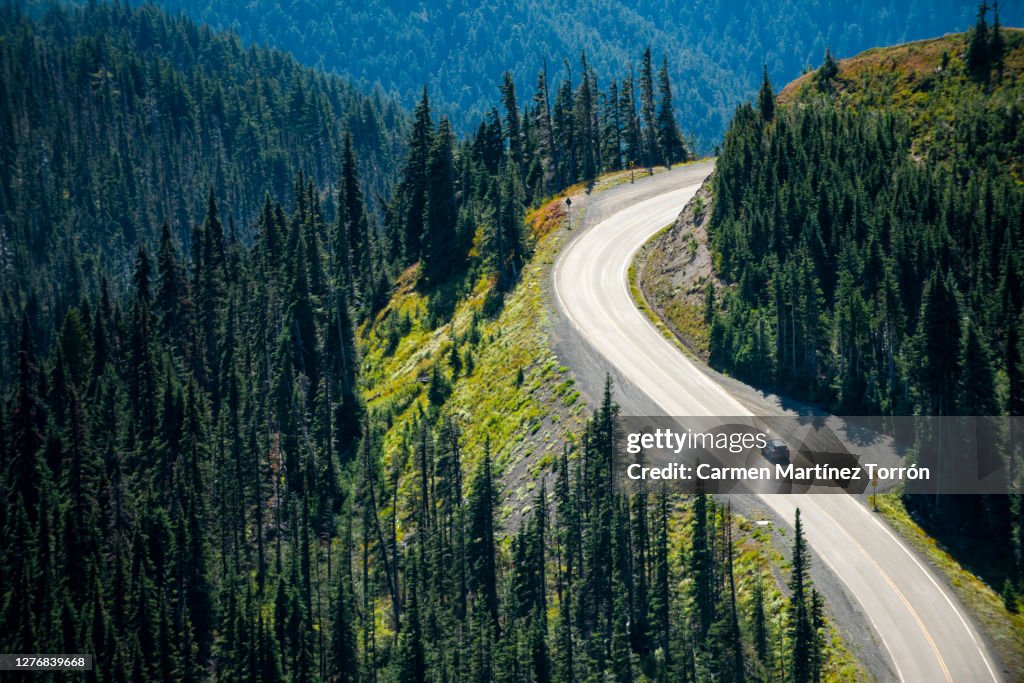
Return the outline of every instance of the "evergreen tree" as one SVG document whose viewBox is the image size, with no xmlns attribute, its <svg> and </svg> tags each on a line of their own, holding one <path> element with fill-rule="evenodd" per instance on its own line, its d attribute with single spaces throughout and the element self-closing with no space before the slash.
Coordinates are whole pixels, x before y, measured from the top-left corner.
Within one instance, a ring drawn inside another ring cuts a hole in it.
<svg viewBox="0 0 1024 683">
<path fill-rule="evenodd" d="M 457 223 L 454 178 L 454 166 L 451 143 L 452 134 L 447 119 L 442 119 L 434 136 L 428 157 L 426 171 L 426 199 L 424 211 L 421 269 L 428 281 L 435 284 L 444 281 L 452 271 L 459 255 L 454 249 L 456 244 L 455 231 Z"/>
<path fill-rule="evenodd" d="M 789 666 L 790 675 L 793 681 L 804 683 L 813 680 L 816 674 L 813 659 L 815 635 L 813 629 L 812 616 L 809 612 L 808 603 L 809 577 L 809 559 L 799 509 L 797 509 L 794 526 L 794 535 L 789 584 L 790 595 L 788 613 L 788 625 L 790 645 Z"/>
<path fill-rule="evenodd" d="M 708 543 L 710 528 L 708 516 L 708 507 L 707 496 L 702 487 L 698 487 L 693 504 L 693 514 L 694 520 L 691 547 L 687 556 L 689 573 L 692 577 L 693 598 L 696 606 L 696 632 L 700 638 L 705 637 L 715 618 L 715 603 L 713 555 Z"/>
<path fill-rule="evenodd" d="M 361 293 L 366 303 L 372 301 L 373 288 L 371 259 L 370 228 L 361 186 L 361 182 L 351 134 L 347 134 L 344 139 L 342 158 L 342 171 L 338 194 L 338 227 L 335 237 L 336 271 L 348 289 L 347 295 L 354 296 Z"/>
<path fill-rule="evenodd" d="M 469 587 L 479 604 L 479 608 L 488 614 L 496 629 L 498 622 L 498 603 L 494 509 L 497 497 L 492 478 L 490 448 L 488 440 L 476 477 L 470 483 L 469 496 L 466 506 L 468 527 L 467 533 L 466 562 L 470 570 Z"/>
<path fill-rule="evenodd" d="M 158 282 L 154 305 L 155 311 L 160 318 L 161 332 L 184 352 L 187 340 L 188 324 L 188 282 L 168 224 L 165 220 L 163 225 L 157 261 Z"/>
<path fill-rule="evenodd" d="M 555 146 L 546 63 L 544 69 L 538 74 L 537 83 L 533 100 L 535 112 L 535 124 L 532 129 L 536 135 L 536 151 L 543 169 L 543 180 L 542 184 L 544 192 L 550 192 L 553 187 L 561 185 L 561 181 L 556 178 L 559 167 L 559 151 Z"/>
<path fill-rule="evenodd" d="M 758 105 L 761 117 L 766 123 L 770 122 L 774 119 L 775 111 L 775 96 L 769 79 L 766 65 L 764 65 L 762 83 L 758 95 Z"/>
<path fill-rule="evenodd" d="M 661 649 L 665 670 L 671 669 L 674 665 L 671 647 L 672 638 L 671 623 L 672 602 L 671 583 L 671 572 L 669 563 L 668 516 L 668 498 L 666 489 L 663 485 L 657 497 L 652 553 L 651 619 L 656 644 Z"/>
<path fill-rule="evenodd" d="M 826 51 L 822 65 L 814 72 L 814 79 L 820 91 L 831 94 L 835 91 L 834 81 L 839 73 L 838 65 L 831 53 L 830 48 L 826 48 Z"/>
<path fill-rule="evenodd" d="M 204 412 L 195 386 L 191 384 L 186 388 L 181 448 L 175 468 L 175 475 L 173 487 L 174 498 L 176 546 L 181 549 L 175 574 L 180 582 L 180 589 L 177 630 L 181 637 L 188 636 L 189 641 L 198 644 L 198 658 L 202 663 L 209 656 L 215 625 L 214 602 L 209 578 L 208 517 L 204 472 L 209 456 L 207 452 L 207 431 Z"/>
<path fill-rule="evenodd" d="M 686 161 L 686 153 L 674 112 L 672 100 L 672 92 L 668 68 L 667 56 L 663 61 L 662 65 L 658 72 L 658 86 L 659 98 L 657 120 L 657 147 L 660 152 L 663 164 L 669 167 L 676 162 Z"/>
<path fill-rule="evenodd" d="M 433 128 L 429 98 L 425 87 L 415 110 L 412 130 L 408 147 L 409 151 L 401 182 L 397 191 L 400 198 L 401 243 L 392 245 L 392 254 L 402 253 L 403 264 L 411 264 L 420 258 L 424 231 L 425 209 L 427 198 L 427 166 L 433 144 Z"/>
<path fill-rule="evenodd" d="M 624 163 L 622 158 L 623 148 L 623 127 L 619 102 L 619 90 L 618 83 L 614 80 L 610 83 L 607 95 L 601 92 L 599 102 L 602 120 L 602 127 L 601 132 L 602 146 L 601 155 L 607 168 L 617 169 L 627 167 L 629 163 Z"/>
<path fill-rule="evenodd" d="M 946 359 L 960 357 L 961 337 L 960 305 L 949 278 L 936 270 L 927 283 L 923 296 L 916 343 L 920 370 L 919 383 L 922 393 L 922 401 L 930 415 L 951 415 L 955 409 L 955 396 L 960 379 L 959 372 L 951 372 Z"/>
<path fill-rule="evenodd" d="M 402 629 L 399 634 L 395 659 L 393 679 L 397 683 L 423 683 L 426 679 L 425 655 L 420 615 L 417 566 L 418 558 L 414 556 L 408 584 L 408 600 L 402 623 Z"/>
<path fill-rule="evenodd" d="M 976 22 L 969 35 L 964 60 L 969 75 L 976 80 L 983 81 L 987 80 L 991 69 L 992 59 L 990 32 L 987 20 L 987 14 L 990 8 L 986 0 L 978 6 Z"/>
<path fill-rule="evenodd" d="M 582 80 L 577 90 L 573 108 L 575 133 L 574 140 L 577 145 L 576 159 L 578 160 L 580 178 L 587 181 L 593 181 L 601 168 L 598 119 L 596 78 L 587 62 L 585 50 L 581 55 Z"/>
<path fill-rule="evenodd" d="M 993 18 L 992 31 L 989 48 L 991 66 L 1001 79 L 1004 69 L 1005 46 L 999 14 L 999 7 L 998 0 L 995 0 L 993 7 Z"/>
<path fill-rule="evenodd" d="M 964 324 L 964 329 L 959 357 L 959 376 L 960 384 L 957 403 L 959 415 L 997 415 L 997 397 L 995 380 L 990 353 L 975 324 L 968 319 Z"/>
<path fill-rule="evenodd" d="M 521 135 L 519 119 L 519 113 L 514 84 L 511 73 L 507 71 L 503 75 L 501 89 L 502 101 L 505 109 L 504 126 L 504 132 L 508 142 L 508 152 L 510 161 L 518 167 L 522 167 L 525 161 L 523 157 L 523 141 Z"/>
<path fill-rule="evenodd" d="M 766 665 L 770 664 L 769 658 L 769 643 L 770 639 L 765 604 L 765 590 L 763 574 L 759 565 L 753 590 L 752 625 L 754 648 L 759 661 Z"/>
<path fill-rule="evenodd" d="M 655 103 L 653 69 L 650 46 L 647 46 L 643 54 L 640 79 L 642 131 L 642 149 L 647 168 L 652 169 L 657 160 L 661 155 L 658 145 L 657 130 L 657 124 L 655 116 Z"/>
<path fill-rule="evenodd" d="M 495 219 L 493 247 L 498 265 L 498 281 L 499 289 L 506 289 L 516 282 L 526 249 L 523 234 L 523 207 L 524 193 L 515 171 L 507 165 L 503 170 L 495 193 L 497 208 Z"/>
<path fill-rule="evenodd" d="M 134 279 L 136 287 L 132 303 L 128 344 L 128 363 L 129 370 L 127 387 L 133 436 L 131 445 L 138 450 L 148 448 L 156 433 L 157 423 L 156 399 L 157 395 L 157 370 L 153 347 L 155 334 L 154 325 L 155 321 L 151 309 L 151 266 L 145 249 L 140 247 L 137 255 Z"/>
<path fill-rule="evenodd" d="M 5 450 L 3 469 L 6 474 L 6 492 L 9 508 L 13 510 L 23 507 L 26 514 L 27 524 L 34 524 L 38 518 L 41 492 L 45 476 L 39 456 L 44 443 L 43 430 L 45 422 L 45 411 L 36 393 L 39 385 L 38 371 L 32 347 L 29 325 L 26 317 L 22 324 L 22 334 L 18 357 L 19 362 L 16 393 L 10 424 L 10 451 Z"/>
<path fill-rule="evenodd" d="M 217 341 L 225 293 L 224 270 L 225 260 L 224 235 L 212 186 L 208 194 L 206 215 L 203 222 L 194 232 L 192 238 L 192 265 L 193 281 L 192 288 L 194 295 L 200 333 L 200 352 L 192 359 L 193 371 L 205 388 L 210 388 L 212 380 L 210 374 L 216 364 Z"/>
<path fill-rule="evenodd" d="M 623 131 L 624 147 L 624 155 L 626 166 L 633 164 L 641 164 L 643 160 L 643 143 L 641 133 L 640 118 L 637 111 L 634 80 L 632 71 L 627 78 L 623 80 L 618 104 Z"/>
<path fill-rule="evenodd" d="M 318 337 L 317 323 L 307 275 L 307 266 L 309 247 L 304 236 L 300 235 L 291 259 L 294 276 L 290 286 L 286 333 L 287 352 L 295 370 L 314 381 L 319 376 Z"/>
</svg>

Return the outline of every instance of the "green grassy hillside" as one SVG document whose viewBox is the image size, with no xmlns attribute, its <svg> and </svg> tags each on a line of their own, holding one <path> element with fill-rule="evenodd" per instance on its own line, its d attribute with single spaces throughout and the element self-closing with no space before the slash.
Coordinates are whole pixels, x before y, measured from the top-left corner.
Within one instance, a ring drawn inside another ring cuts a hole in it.
<svg viewBox="0 0 1024 683">
<path fill-rule="evenodd" d="M 416 287 L 417 268 L 413 267 L 403 273 L 388 304 L 360 329 L 363 392 L 369 412 L 390 415 L 390 427 L 382 439 L 386 465 L 416 437 L 418 421 L 426 414 L 433 423 L 441 413 L 456 420 L 461 429 L 471 470 L 482 452 L 486 439 L 490 439 L 495 462 L 510 491 L 509 507 L 522 502 L 536 486 L 536 477 L 550 470 L 550 454 L 561 452 L 563 441 L 580 428 L 584 406 L 567 371 L 557 363 L 548 338 L 547 274 L 565 234 L 564 194 L 526 216 L 535 253 L 522 272 L 520 281 L 500 306 L 495 303 L 495 279 L 489 275 L 476 280 L 441 325 L 431 313 L 431 299 Z"/>
<path fill-rule="evenodd" d="M 852 111 L 897 111 L 908 117 L 914 153 L 921 159 L 948 160 L 958 157 L 991 156 L 990 161 L 1007 167 L 1018 181 L 1024 180 L 1024 128 L 1021 124 L 1021 101 L 1024 81 L 1024 29 L 1002 27 L 1000 33 L 1005 44 L 1001 64 L 993 65 L 985 78 L 973 77 L 965 61 L 970 34 L 956 34 L 889 47 L 871 49 L 851 58 L 837 61 L 838 72 L 830 82 L 836 107 Z M 778 100 L 783 106 L 810 103 L 821 91 L 817 72 L 810 72 L 790 83 L 779 93 Z M 973 135 L 962 130 L 972 126 L 979 128 Z M 995 130 L 983 130 L 981 125 L 996 125 Z"/>
</svg>

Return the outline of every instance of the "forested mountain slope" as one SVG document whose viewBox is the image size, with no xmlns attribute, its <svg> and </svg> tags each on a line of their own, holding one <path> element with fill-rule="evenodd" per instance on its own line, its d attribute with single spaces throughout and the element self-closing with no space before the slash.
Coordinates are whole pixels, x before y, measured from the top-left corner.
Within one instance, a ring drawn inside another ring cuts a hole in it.
<svg viewBox="0 0 1024 683">
<path fill-rule="evenodd" d="M 0 12 L 0 276 L 0 367 L 9 371 L 18 340 L 16 321 L 25 305 L 38 342 L 48 343 L 48 331 L 86 294 L 98 290 L 102 275 L 108 276 L 114 294 L 127 288 L 138 243 L 155 247 L 165 221 L 175 242 L 187 251 L 193 248 L 192 229 L 202 221 L 210 192 L 222 200 L 224 230 L 227 236 L 247 243 L 266 196 L 289 203 L 296 194 L 293 184 L 299 172 L 320 187 L 332 187 L 339 181 L 344 137 L 350 131 L 355 152 L 363 162 L 362 189 L 379 215 L 381 198 L 390 195 L 407 129 L 409 117 L 388 99 L 360 94 L 340 79 L 305 68 L 283 52 L 243 47 L 236 38 L 163 13 L 152 6 L 132 10 L 123 5 L 92 4 L 83 9 L 52 7 L 39 22 L 26 20 L 6 2 Z M 334 219 L 333 197 L 328 197 L 327 218 Z"/>
<path fill-rule="evenodd" d="M 1000 27 L 989 12 L 967 33 L 870 51 L 837 63 L 829 54 L 821 67 L 786 87 L 777 101 L 766 77 L 756 103 L 740 105 L 726 136 L 715 173 L 700 197 L 652 247 L 640 273 L 647 291 L 694 349 L 707 352 L 711 365 L 757 386 L 849 415 L 1024 415 L 1024 270 L 1024 31 Z M 997 591 L 1003 590 L 1006 607 L 992 621 L 1008 621 L 1005 609 L 1013 611 L 1024 561 L 1024 510 L 1019 496 L 910 496 L 903 499 L 917 522 Z M 1021 657 L 1020 623 L 1010 639 Z M 1009 463 L 1007 476 L 1019 476 L 1019 464 Z"/>
<path fill-rule="evenodd" d="M 1024 31 L 989 28 L 988 36 L 960 35 L 871 52 L 839 64 L 829 58 L 820 69 L 785 89 L 781 107 L 772 106 L 767 90 L 756 107 L 741 106 L 728 133 L 713 184 L 714 207 L 707 230 L 717 272 L 731 287 L 719 293 L 712 322 L 711 363 L 852 413 L 995 414 L 1024 412 L 1024 384 L 1020 357 L 1022 236 L 1024 137 Z"/>
<path fill-rule="evenodd" d="M 87 680 L 546 681 L 779 677 L 849 676 L 850 667 L 808 575 L 809 553 L 797 526 L 787 593 L 767 567 L 783 564 L 770 539 L 703 494 L 687 502 L 653 490 L 628 498 L 611 489 L 617 417 L 611 386 L 588 419 L 537 332 L 545 267 L 565 226 L 564 188 L 599 188 L 598 175 L 633 160 L 669 165 L 688 157 L 673 114 L 671 81 L 647 53 L 622 91 L 597 88 L 597 72 L 581 57 L 577 81 L 545 81 L 521 101 L 510 78 L 494 83 L 494 105 L 472 135 L 458 139 L 423 91 L 409 123 L 386 101 L 356 97 L 338 79 L 300 68 L 280 53 L 240 49 L 234 39 L 145 8 L 93 5 L 79 13 L 53 12 L 39 24 L 3 13 L 4 323 L 0 439 L 0 651 L 91 653 L 96 659 Z M 532 486 L 503 496 L 501 475 L 518 465 Z M 543 451 L 523 452 L 544 420 L 550 428 Z M 544 414 L 541 394 L 567 409 Z"/>
<path fill-rule="evenodd" d="M 406 106 L 412 107 L 424 82 L 430 85 L 441 111 L 452 117 L 456 129 L 465 129 L 486 112 L 491 102 L 490 85 L 509 68 L 520 91 L 532 86 L 546 56 L 551 75 L 564 74 L 563 59 L 573 62 L 583 49 L 599 73 L 619 78 L 648 43 L 656 54 L 667 54 L 672 77 L 682 95 L 676 104 L 685 131 L 698 137 L 698 148 L 708 152 L 721 138 L 735 105 L 755 92 L 762 63 L 767 64 L 772 78 L 785 82 L 799 75 L 804 68 L 819 62 L 827 46 L 844 57 L 873 46 L 893 44 L 969 28 L 976 5 L 955 0 L 816 0 L 810 3 L 799 0 L 702 0 L 694 3 L 663 0 L 572 2 L 565 0 L 501 0 L 485 3 L 457 0 L 449 3 L 316 0 L 254 2 L 165 0 L 158 3 L 219 27 L 235 30 L 246 40 L 287 49 L 304 62 L 336 70 L 369 87 L 378 84 L 386 91 L 398 93 Z M 1024 23 L 1024 6 L 1006 1 L 1004 22 L 1018 25 Z"/>
</svg>

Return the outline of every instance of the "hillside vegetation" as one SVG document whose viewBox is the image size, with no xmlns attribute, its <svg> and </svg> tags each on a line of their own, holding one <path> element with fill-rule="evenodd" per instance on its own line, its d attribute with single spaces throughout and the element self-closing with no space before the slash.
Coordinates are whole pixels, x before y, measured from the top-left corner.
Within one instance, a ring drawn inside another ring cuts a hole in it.
<svg viewBox="0 0 1024 683">
<path fill-rule="evenodd" d="M 244 244 L 253 240 L 255 222 L 268 197 L 287 205 L 306 190 L 306 180 L 326 189 L 339 183 L 346 135 L 362 163 L 361 187 L 376 214 L 394 184 L 408 126 L 408 115 L 386 98 L 361 94 L 339 78 L 314 72 L 282 52 L 243 47 L 237 38 L 164 14 L 151 5 L 140 8 L 95 3 L 78 10 L 54 4 L 41 20 L 31 21 L 6 2 L 0 9 L 0 329 L 0 377 L 13 377 L 22 311 L 27 311 L 34 339 L 45 348 L 67 311 L 101 288 L 104 276 L 113 295 L 128 289 L 137 246 L 157 247 L 165 222 L 174 241 L 187 251 L 195 247 L 192 229 L 203 221 L 210 192 L 220 199 L 225 235 Z M 327 221 L 334 220 L 334 198 L 325 192 Z"/>
<path fill-rule="evenodd" d="M 868 52 L 846 61 L 827 58 L 821 67 L 786 87 L 777 100 L 766 76 L 756 103 L 739 106 L 724 142 L 718 165 L 703 200 L 688 207 L 672 230 L 654 242 L 641 272 L 651 300 L 695 349 L 704 343 L 711 365 L 763 388 L 847 414 L 1024 415 L 1024 296 L 1021 289 L 1024 261 L 1024 31 L 1002 27 L 983 11 L 971 32 Z M 922 542 L 944 572 L 952 563 L 947 552 L 987 583 L 972 582 L 965 602 L 977 608 L 1007 662 L 1023 662 L 1021 632 L 1006 619 L 1006 610 L 1015 611 L 1024 568 L 1024 509 L 1019 496 L 905 496 L 900 501 L 912 515 L 892 513 L 900 529 L 937 538 L 944 551 Z M 1007 491 L 1018 490 L 1019 482 L 1005 481 Z M 1008 467 L 1009 476 L 1019 476 L 1019 465 Z"/>
<path fill-rule="evenodd" d="M 558 196 L 525 215 L 532 256 L 499 311 L 487 302 L 498 286 L 493 278 L 482 278 L 460 299 L 448 323 L 435 327 L 429 299 L 413 287 L 413 271 L 405 272 L 385 309 L 360 329 L 362 378 L 368 411 L 382 430 L 373 437 L 394 503 L 380 512 L 385 529 L 401 544 L 420 544 L 431 532 L 430 511 L 448 508 L 453 462 L 469 478 L 491 490 L 498 596 L 497 621 L 503 633 L 492 642 L 462 639 L 438 626 L 433 634 L 442 644 L 422 644 L 427 670 L 457 673 L 468 665 L 471 680 L 576 681 L 601 673 L 622 680 L 667 676 L 696 681 L 718 676 L 731 680 L 786 677 L 800 656 L 801 677 L 814 674 L 855 681 L 864 675 L 827 616 L 827 607 L 808 579 L 804 545 L 790 566 L 776 551 L 771 535 L 702 494 L 689 500 L 652 489 L 627 498 L 609 491 L 611 435 L 619 426 L 610 392 L 598 407 L 584 405 L 566 368 L 557 366 L 549 336 L 547 284 L 556 253 L 570 234 L 563 196 Z M 457 544 L 444 552 L 461 572 L 467 549 Z M 592 192 L 626 181 L 626 173 L 599 178 Z M 445 643 L 475 648 L 472 664 L 445 647 Z M 581 186 L 569 189 L 575 211 L 587 209 Z M 375 634 L 385 643 L 395 636 L 387 619 Z M 595 566 L 610 551 L 612 566 Z M 481 659 L 480 647 L 492 649 L 492 659 Z M 610 641 L 582 634 L 612 633 Z M 805 622 L 793 617 L 804 609 Z"/>
<path fill-rule="evenodd" d="M 859 1 L 705 0 L 701 2 L 600 0 L 596 2 L 498 0 L 486 3 L 457 0 L 449 3 L 315 0 L 245 3 L 228 0 L 163 0 L 159 3 L 217 27 L 237 31 L 244 40 L 289 50 L 304 62 L 342 73 L 368 88 L 378 85 L 411 108 L 425 83 L 429 85 L 440 111 L 452 117 L 456 130 L 469 130 L 492 106 L 491 84 L 508 68 L 519 91 L 532 87 L 546 61 L 552 77 L 567 76 L 566 59 L 579 82 L 575 63 L 582 50 L 600 74 L 620 79 L 647 44 L 668 58 L 671 78 L 682 94 L 675 104 L 686 133 L 696 136 L 698 150 L 709 151 L 720 141 L 736 104 L 755 93 L 762 64 L 767 64 L 771 77 L 786 82 L 820 60 L 827 46 L 839 55 L 851 55 L 875 45 L 888 45 L 969 28 L 975 7 L 957 0 Z M 1018 3 L 1004 2 L 1004 22 L 1024 25 L 1024 9 Z"/>
<path fill-rule="evenodd" d="M 92 3 L 77 11 L 56 5 L 36 21 L 5 5 L 0 39 L 3 184 L 0 419 L 0 651 L 92 653 L 90 680 L 447 681 L 703 680 L 857 675 L 808 576 L 809 552 L 797 524 L 788 567 L 765 535 L 702 494 L 685 501 L 654 490 L 627 497 L 611 487 L 619 415 L 610 384 L 598 406 L 582 406 L 565 369 L 555 365 L 543 324 L 548 266 L 565 232 L 564 196 L 626 180 L 600 176 L 635 159 L 666 166 L 688 157 L 674 114 L 670 77 L 645 50 L 636 76 L 620 74 L 625 90 L 599 89 L 597 73 L 581 56 L 579 80 L 542 81 L 522 108 L 510 76 L 495 83 L 495 105 L 471 136 L 457 137 L 423 90 L 410 118 L 379 97 L 360 97 L 341 81 L 156 10 Z M 597 115 L 601 98 L 617 103 L 611 118 Z"/>
<path fill-rule="evenodd" d="M 714 207 L 707 228 L 716 272 L 733 286 L 721 292 L 712 325 L 711 364 L 851 413 L 993 414 L 1008 409 L 1017 414 L 1022 400 L 1018 343 L 1021 306 L 1017 289 L 1021 250 L 1020 219 L 1024 194 L 1015 175 L 1024 156 L 1022 59 L 1024 32 L 1001 30 L 1001 59 L 984 73 L 970 73 L 966 61 L 967 35 L 900 48 L 890 56 L 876 51 L 845 66 L 830 60 L 792 91 L 793 106 L 769 107 L 770 91 L 762 96 L 760 107 L 741 106 L 728 133 L 713 183 Z M 950 363 L 964 354 L 961 372 L 988 376 L 959 377 Z M 1006 369 L 1006 378 L 996 378 L 995 367 Z M 899 57 L 911 58 L 911 65 L 903 69 Z M 937 362 L 954 372 L 937 372 Z"/>
</svg>

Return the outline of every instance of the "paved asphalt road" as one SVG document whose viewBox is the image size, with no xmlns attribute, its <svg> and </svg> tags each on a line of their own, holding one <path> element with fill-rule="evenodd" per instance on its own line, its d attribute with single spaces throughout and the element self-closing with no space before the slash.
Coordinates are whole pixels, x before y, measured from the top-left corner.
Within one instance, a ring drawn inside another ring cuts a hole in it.
<svg viewBox="0 0 1024 683">
<path fill-rule="evenodd" d="M 634 306 L 628 286 L 628 268 L 637 250 L 656 232 L 673 221 L 714 167 L 709 163 L 687 165 L 667 173 L 606 191 L 623 194 L 610 215 L 587 215 L 589 227 L 564 249 L 554 267 L 553 291 L 558 308 L 576 330 L 602 356 L 610 371 L 628 380 L 645 393 L 662 414 L 670 416 L 751 416 L 751 412 L 738 398 L 666 340 Z M 1002 672 L 962 607 L 941 580 L 858 499 L 842 494 L 762 494 L 761 499 L 783 519 L 792 520 L 797 507 L 801 508 L 807 540 L 819 558 L 830 568 L 860 605 L 886 649 L 899 680 L 910 682 L 1001 681 Z"/>
</svg>

